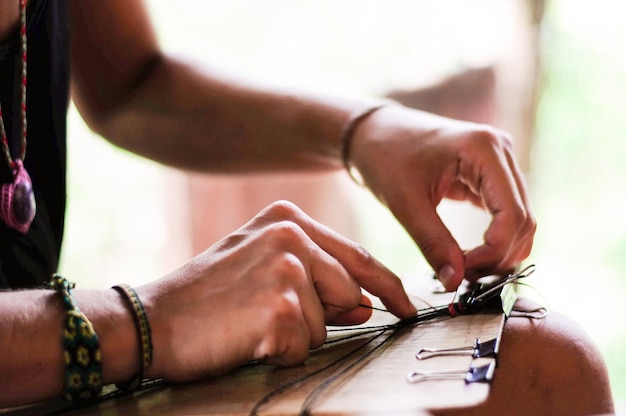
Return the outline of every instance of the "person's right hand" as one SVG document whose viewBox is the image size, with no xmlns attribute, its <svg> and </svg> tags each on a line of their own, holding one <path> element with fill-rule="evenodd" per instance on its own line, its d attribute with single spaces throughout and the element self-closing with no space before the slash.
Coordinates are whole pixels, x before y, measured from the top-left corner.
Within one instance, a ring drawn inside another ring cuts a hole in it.
<svg viewBox="0 0 626 416">
<path fill-rule="evenodd" d="M 515 159 L 512 141 L 507 134 L 489 126 L 450 119 L 399 106 L 391 106 L 379 110 L 367 117 L 356 131 L 352 141 L 351 161 L 360 171 L 366 184 L 375 196 L 388 207 L 412 237 L 448 291 L 455 291 L 463 280 L 475 281 L 485 275 L 506 275 L 530 255 L 536 228 L 536 221 L 532 212 L 522 173 Z M 491 220 L 483 235 L 483 241 L 475 247 L 461 248 L 438 214 L 437 207 L 445 198 L 470 202 L 490 214 Z"/>
<path fill-rule="evenodd" d="M 260 360 L 270 364 L 293 365 L 304 361 L 311 349 L 321 346 L 326 341 L 326 323 L 356 324 L 367 321 L 372 310 L 358 306 L 364 301 L 361 288 L 380 298 L 390 312 L 401 318 L 406 318 L 416 313 L 398 278 L 358 245 L 313 220 L 291 203 L 278 202 L 269 206 L 244 226 L 163 279 L 137 289 L 146 307 L 152 328 L 154 350 L 153 363 L 147 375 L 177 381 L 190 380 L 221 373 L 250 361 Z"/>
</svg>

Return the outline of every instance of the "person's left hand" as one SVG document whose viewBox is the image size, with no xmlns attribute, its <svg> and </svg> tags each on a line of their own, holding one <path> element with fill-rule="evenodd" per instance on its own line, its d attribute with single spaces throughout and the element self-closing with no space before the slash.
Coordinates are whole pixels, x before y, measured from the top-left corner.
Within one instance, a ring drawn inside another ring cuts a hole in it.
<svg viewBox="0 0 626 416">
<path fill-rule="evenodd" d="M 531 250 L 536 224 L 529 205 L 526 188 L 513 154 L 512 142 L 506 134 L 488 126 L 458 121 L 398 106 L 390 106 L 378 110 L 366 118 L 357 129 L 351 143 L 350 160 L 360 172 L 366 184 L 381 201 L 386 204 L 416 242 L 448 291 L 456 289 L 463 279 L 474 280 L 488 274 L 504 274 L 528 256 Z M 484 235 L 483 245 L 465 251 L 461 249 L 436 212 L 436 208 L 443 198 L 468 201 L 488 211 L 493 218 Z"/>
</svg>

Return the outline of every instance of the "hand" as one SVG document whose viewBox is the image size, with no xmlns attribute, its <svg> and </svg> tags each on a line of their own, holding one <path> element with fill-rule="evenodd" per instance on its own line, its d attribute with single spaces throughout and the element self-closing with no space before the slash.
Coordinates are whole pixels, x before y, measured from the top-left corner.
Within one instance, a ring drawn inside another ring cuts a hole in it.
<svg viewBox="0 0 626 416">
<path fill-rule="evenodd" d="M 250 361 L 261 360 L 271 364 L 291 365 L 303 362 L 310 349 L 320 347 L 326 339 L 326 323 L 356 324 L 367 321 L 372 311 L 358 306 L 364 302 L 361 287 L 378 296 L 391 312 L 402 318 L 416 314 L 398 278 L 357 245 L 311 219 L 295 206 L 286 202 L 278 202 L 271 205 L 246 224 L 164 279 L 137 289 L 146 306 L 153 332 L 154 359 L 150 375 L 175 380 L 190 380 L 224 372 Z"/>
<path fill-rule="evenodd" d="M 352 143 L 351 160 L 360 171 L 365 182 L 376 196 L 386 204 L 416 242 L 448 291 L 455 290 L 463 279 L 475 280 L 484 275 L 505 273 L 530 254 L 536 224 L 530 209 L 523 179 L 514 159 L 512 143 L 507 135 L 488 126 L 453 120 L 398 106 L 382 108 L 364 120 L 355 133 Z M 436 208 L 443 198 L 468 201 L 488 211 L 493 218 L 483 237 L 484 244 L 463 252 L 437 214 Z"/>
</svg>

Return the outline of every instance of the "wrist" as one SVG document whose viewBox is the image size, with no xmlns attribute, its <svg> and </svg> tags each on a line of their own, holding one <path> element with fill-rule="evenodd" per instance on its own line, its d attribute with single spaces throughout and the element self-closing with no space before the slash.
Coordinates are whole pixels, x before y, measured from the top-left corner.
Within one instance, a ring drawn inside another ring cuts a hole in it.
<svg viewBox="0 0 626 416">
<path fill-rule="evenodd" d="M 139 370 L 140 365 L 138 352 L 139 344 L 133 320 L 132 313 L 119 294 L 112 290 L 75 290 L 75 296 L 79 305 L 92 324 L 99 337 L 103 368 L 102 372 L 103 384 L 110 384 L 126 381 L 133 377 Z"/>
<path fill-rule="evenodd" d="M 171 372 L 171 363 L 176 362 L 175 352 L 177 351 L 172 343 L 175 339 L 173 317 L 169 309 L 161 303 L 167 296 L 167 289 L 163 290 L 159 285 L 145 285 L 135 288 L 137 294 L 141 300 L 151 328 L 152 354 L 152 360 L 149 366 L 144 373 L 144 377 L 150 379 L 170 379 L 172 375 Z M 168 309 L 170 312 L 163 312 Z"/>
<path fill-rule="evenodd" d="M 118 388 L 131 392 L 136 390 L 141 384 L 152 363 L 153 346 L 152 341 L 151 329 L 146 311 L 140 298 L 136 291 L 129 284 L 120 284 L 112 287 L 113 290 L 117 291 L 124 300 L 131 311 L 139 344 L 140 370 L 132 379 L 122 383 L 118 383 Z"/>
<path fill-rule="evenodd" d="M 340 137 L 342 162 L 345 169 L 356 184 L 364 186 L 364 182 L 359 169 L 354 161 L 354 149 L 357 136 L 362 130 L 367 130 L 364 126 L 382 110 L 386 107 L 396 104 L 391 101 L 382 101 L 359 110 L 353 113 L 344 126 Z"/>
</svg>

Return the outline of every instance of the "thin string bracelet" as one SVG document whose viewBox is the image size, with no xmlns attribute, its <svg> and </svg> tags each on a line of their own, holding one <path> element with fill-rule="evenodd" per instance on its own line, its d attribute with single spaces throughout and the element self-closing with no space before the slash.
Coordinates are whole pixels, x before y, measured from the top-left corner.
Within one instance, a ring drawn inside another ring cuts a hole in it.
<svg viewBox="0 0 626 416">
<path fill-rule="evenodd" d="M 70 282 L 62 276 L 55 274 L 48 284 L 49 288 L 57 291 L 61 298 L 62 305 L 66 311 L 66 317 L 65 328 L 62 340 L 65 361 L 64 390 L 63 399 L 73 403 L 90 402 L 99 398 L 102 390 L 102 369 L 101 352 L 98 337 L 91 323 L 79 308 L 70 290 L 75 287 L 75 283 Z"/>
<path fill-rule="evenodd" d="M 346 170 L 354 182 L 360 186 L 364 186 L 364 182 L 357 168 L 350 163 L 350 156 L 351 146 L 355 131 L 366 118 L 381 108 L 391 105 L 388 103 L 379 103 L 357 112 L 352 115 L 344 127 L 340 137 L 342 162 Z"/>
<path fill-rule="evenodd" d="M 140 369 L 137 375 L 127 382 L 117 384 L 118 389 L 128 392 L 134 392 L 141 384 L 144 376 L 152 362 L 153 348 L 151 330 L 145 309 L 139 297 L 134 289 L 127 284 L 122 284 L 111 287 L 116 290 L 130 307 L 133 313 L 133 318 L 140 343 L 140 350 L 141 354 L 140 361 Z"/>
</svg>

